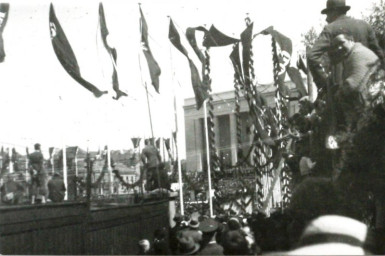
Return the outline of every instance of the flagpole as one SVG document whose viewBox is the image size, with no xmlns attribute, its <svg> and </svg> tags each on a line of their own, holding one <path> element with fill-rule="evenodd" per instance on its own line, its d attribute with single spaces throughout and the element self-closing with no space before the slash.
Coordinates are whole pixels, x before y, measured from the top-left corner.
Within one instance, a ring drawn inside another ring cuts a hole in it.
<svg viewBox="0 0 385 256">
<path fill-rule="evenodd" d="M 13 163 L 12 159 L 13 153 L 11 148 L 9 148 L 9 160 L 10 158 L 9 163 L 9 173 L 13 173 L 14 169 L 13 171 L 14 167 L 13 169 Z"/>
<path fill-rule="evenodd" d="M 178 173 L 179 194 L 180 206 L 180 214 L 184 216 L 184 208 L 183 189 L 182 176 L 181 163 L 179 147 L 178 148 L 177 142 L 181 140 L 178 139 L 179 132 L 178 127 L 178 119 L 176 101 L 176 95 L 174 85 L 174 77 L 172 55 L 171 46 L 170 48 L 170 57 L 171 61 L 170 62 L 172 74 L 173 87 L 174 99 L 174 105 L 175 125 L 175 130 L 176 134 L 175 147 L 177 163 Z M 173 149 L 172 145 L 173 137 L 173 132 L 171 135 L 171 148 Z M 170 22 L 171 18 L 172 17 L 168 16 Z M 174 163 L 172 166 L 174 167 Z"/>
<path fill-rule="evenodd" d="M 110 180 L 109 189 L 110 195 L 114 194 L 113 193 L 113 180 L 111 164 L 111 156 L 109 147 L 107 144 L 107 166 L 108 164 L 107 168 L 109 175 L 109 182 Z"/>
<path fill-rule="evenodd" d="M 176 135 L 176 139 L 175 143 L 176 151 L 177 162 L 178 172 L 179 194 L 180 200 L 180 207 L 181 215 L 184 215 L 184 209 L 183 190 L 182 175 L 181 164 L 180 153 L 178 145 L 177 141 L 178 142 L 179 141 L 178 137 L 179 133 L 178 128 L 178 119 L 176 105 L 176 97 L 174 93 L 174 107 L 175 115 Z"/>
<path fill-rule="evenodd" d="M 65 194 L 64 200 L 68 200 L 68 190 L 67 173 L 67 163 L 66 159 L 67 161 L 66 147 L 64 141 L 62 146 L 63 150 L 63 178 L 65 186 L 66 189 Z"/>
<path fill-rule="evenodd" d="M 55 147 L 54 147 L 52 152 L 51 159 L 52 173 L 53 175 L 55 171 L 54 166 L 55 160 L 54 162 L 55 151 Z"/>
<path fill-rule="evenodd" d="M 152 138 L 154 139 L 154 134 L 153 129 L 152 118 L 150 106 L 148 94 L 148 89 L 146 81 L 144 84 L 145 84 L 146 94 L 148 109 L 150 124 Z M 143 84 L 143 81 L 142 82 Z"/>
<path fill-rule="evenodd" d="M 212 197 L 211 178 L 210 156 L 209 145 L 208 126 L 207 121 L 207 103 L 208 99 L 206 99 L 203 104 L 204 110 L 204 124 L 205 130 L 206 148 L 207 167 L 208 178 L 209 194 L 209 201 L 210 217 L 213 218 L 213 212 Z"/>
</svg>

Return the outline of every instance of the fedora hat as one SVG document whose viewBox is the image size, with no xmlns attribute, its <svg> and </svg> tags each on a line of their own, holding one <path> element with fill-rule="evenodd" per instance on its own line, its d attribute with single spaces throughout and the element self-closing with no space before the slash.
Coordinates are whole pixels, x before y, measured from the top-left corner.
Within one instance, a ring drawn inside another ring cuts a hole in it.
<svg viewBox="0 0 385 256">
<path fill-rule="evenodd" d="M 334 10 L 342 10 L 346 11 L 350 10 L 351 7 L 346 5 L 346 4 L 345 0 L 328 0 L 326 6 L 326 8 L 321 11 L 321 14 L 327 14 L 329 11 Z"/>
<path fill-rule="evenodd" d="M 178 253 L 182 255 L 191 255 L 196 253 L 200 248 L 200 247 L 199 243 L 196 242 L 194 238 L 193 232 L 192 232 L 188 230 L 183 230 L 177 233 L 178 249 Z"/>
</svg>

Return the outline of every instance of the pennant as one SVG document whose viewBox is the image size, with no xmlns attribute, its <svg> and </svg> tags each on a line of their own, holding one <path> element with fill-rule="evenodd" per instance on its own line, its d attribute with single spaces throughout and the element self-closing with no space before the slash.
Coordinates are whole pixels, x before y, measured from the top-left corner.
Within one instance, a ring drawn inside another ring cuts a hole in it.
<svg viewBox="0 0 385 256">
<path fill-rule="evenodd" d="M 167 151 L 171 150 L 170 149 L 170 139 L 168 138 L 166 139 L 164 139 L 164 143 Z"/>
<path fill-rule="evenodd" d="M 251 49 L 252 37 L 253 23 L 251 23 L 241 34 L 241 40 L 243 48 L 242 52 L 242 56 L 243 62 L 242 61 L 244 81 L 246 87 L 250 89 L 251 81 L 250 73 Z"/>
<path fill-rule="evenodd" d="M 50 9 L 49 18 L 51 38 L 52 44 L 56 55 L 59 61 L 70 76 L 79 83 L 85 88 L 93 93 L 95 97 L 99 97 L 108 92 L 106 91 L 101 91 L 95 86 L 82 78 L 78 64 L 74 53 L 56 16 L 52 3 L 51 2 Z"/>
<path fill-rule="evenodd" d="M 141 139 L 140 137 L 136 138 L 131 138 L 133 145 L 135 149 L 139 147 Z"/>
<path fill-rule="evenodd" d="M 52 159 L 52 156 L 54 151 L 54 147 L 49 147 L 49 159 Z"/>
<path fill-rule="evenodd" d="M 184 46 L 182 45 L 180 40 L 180 36 L 172 21 L 172 19 L 170 19 L 169 34 L 169 39 L 174 46 L 184 55 L 185 55 L 189 63 L 190 70 L 191 74 L 191 81 L 196 101 L 197 110 L 199 110 L 203 104 L 204 100 L 206 100 L 209 96 L 207 83 L 202 83 L 198 70 L 193 61 L 189 58 L 188 53 Z M 195 30 L 194 32 L 194 41 L 195 39 Z M 199 49 L 198 49 L 200 53 L 201 53 Z"/>
<path fill-rule="evenodd" d="M 302 56 L 300 55 L 299 55 L 297 63 L 297 68 L 306 74 L 308 74 L 308 69 L 306 63 L 305 65 L 305 61 L 304 61 Z"/>
<path fill-rule="evenodd" d="M 13 168 L 14 172 L 19 172 L 18 158 L 16 157 L 18 157 L 18 153 L 16 152 L 15 148 L 12 148 L 12 151 L 11 160 L 13 163 Z"/>
<path fill-rule="evenodd" d="M 205 62 L 205 58 L 203 54 L 199 48 L 198 48 L 195 35 L 196 29 L 205 33 L 208 31 L 203 27 L 198 27 L 194 28 L 187 28 L 186 32 L 186 36 L 190 45 L 198 57 L 202 64 L 203 63 Z"/>
<path fill-rule="evenodd" d="M 230 58 L 234 68 L 236 80 L 237 79 L 241 85 L 244 85 L 244 80 L 241 63 L 240 59 L 239 48 L 239 43 L 236 43 L 234 46 L 233 50 L 230 55 Z"/>
<path fill-rule="evenodd" d="M 271 26 L 264 30 L 259 33 L 266 35 L 270 34 L 275 40 L 276 41 L 278 46 L 277 49 L 277 55 L 279 63 L 278 79 L 278 83 L 280 92 L 283 96 L 289 96 L 289 89 L 285 84 L 285 78 L 286 72 L 291 60 L 292 50 L 292 42 L 289 38 L 277 31 L 272 28 L 274 27 Z"/>
<path fill-rule="evenodd" d="M 211 80 L 209 76 L 205 71 L 206 59 L 204 55 L 200 49 L 198 47 L 196 41 L 195 33 L 198 29 L 198 31 L 202 31 L 204 34 L 204 38 L 207 37 L 208 33 L 209 33 L 207 29 L 201 26 L 193 28 L 188 28 L 186 32 L 186 36 L 190 45 L 191 46 L 198 57 L 202 64 L 202 84 L 203 88 L 207 88 L 207 90 L 211 90 Z"/>
<path fill-rule="evenodd" d="M 169 28 L 169 32 L 168 36 L 171 43 L 184 55 L 188 58 L 188 53 L 186 49 L 184 47 L 181 42 L 180 36 L 171 18 L 170 20 Z"/>
<path fill-rule="evenodd" d="M 4 61 L 6 55 L 5 52 L 4 47 L 3 32 L 8 19 L 9 8 L 9 4 L 7 3 L 1 3 L 0 6 L 0 63 Z"/>
<path fill-rule="evenodd" d="M 159 151 L 160 149 L 160 138 L 157 138 L 155 142 L 156 147 Z"/>
<path fill-rule="evenodd" d="M 207 34 L 206 32 L 205 35 L 203 42 L 203 46 L 208 47 L 214 47 L 225 46 L 233 44 L 239 42 L 239 40 L 228 36 L 219 31 L 213 24 Z"/>
<path fill-rule="evenodd" d="M 209 93 L 208 91 L 209 87 L 208 85 L 201 82 L 200 78 L 199 73 L 195 65 L 191 59 L 188 59 L 191 72 L 191 79 L 194 93 L 196 101 L 197 109 L 198 110 L 201 108 L 204 102 L 208 97 L 209 99 Z"/>
<path fill-rule="evenodd" d="M 287 67 L 287 72 L 291 80 L 292 81 L 293 81 L 296 86 L 297 89 L 300 94 L 300 98 L 307 95 L 307 91 L 304 82 L 298 69 L 294 67 L 289 67 L 291 66 Z"/>
<path fill-rule="evenodd" d="M 161 70 L 158 64 L 154 58 L 150 49 L 148 39 L 148 29 L 146 21 L 142 12 L 141 8 L 139 7 L 141 17 L 140 19 L 141 41 L 143 52 L 146 58 L 148 65 L 150 73 L 151 80 L 154 87 L 157 93 L 159 93 L 159 77 L 161 73 Z"/>
<path fill-rule="evenodd" d="M 2 147 L 2 169 L 1 176 L 5 172 L 9 164 L 10 160 L 9 153 L 9 148 L 5 153 Z"/>
<path fill-rule="evenodd" d="M 110 56 L 113 68 L 112 80 L 113 88 L 113 89 L 116 93 L 116 97 L 112 98 L 116 100 L 123 96 L 127 96 L 127 94 L 119 89 L 119 84 L 116 65 L 117 57 L 117 53 L 116 49 L 109 46 L 107 41 L 107 37 L 109 33 L 106 23 L 103 5 L 102 3 L 99 3 L 99 21 L 101 33 L 103 44 L 107 51 Z"/>
<path fill-rule="evenodd" d="M 176 137 L 177 133 L 176 131 L 174 132 L 172 132 L 173 138 L 176 145 L 177 145 L 177 135 Z"/>
</svg>

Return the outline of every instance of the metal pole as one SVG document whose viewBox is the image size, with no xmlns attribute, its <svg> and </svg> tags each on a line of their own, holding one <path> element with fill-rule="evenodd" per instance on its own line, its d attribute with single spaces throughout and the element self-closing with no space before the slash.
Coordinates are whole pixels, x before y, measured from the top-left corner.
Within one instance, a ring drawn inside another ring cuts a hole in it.
<svg viewBox="0 0 385 256">
<path fill-rule="evenodd" d="M 146 95 L 147 99 L 148 111 L 149 115 L 150 123 L 152 138 L 155 139 L 154 136 L 152 121 L 151 111 L 150 106 L 148 94 L 148 89 L 146 81 L 145 83 Z"/>
<path fill-rule="evenodd" d="M 66 147 L 65 145 L 64 142 L 62 147 L 63 149 L 63 178 L 65 186 L 66 189 L 65 194 L 64 200 L 68 200 L 68 189 L 67 172 L 67 164 Z"/>
<path fill-rule="evenodd" d="M 52 173 L 53 175 L 55 172 L 54 165 L 55 161 L 54 160 L 55 152 L 55 148 L 53 148 L 53 153 L 52 151 L 51 159 Z"/>
<path fill-rule="evenodd" d="M 13 173 L 14 171 L 12 158 L 13 154 L 12 150 L 13 151 L 10 147 L 9 149 L 9 173 Z"/>
<path fill-rule="evenodd" d="M 203 106 L 204 106 L 204 119 L 205 132 L 206 146 L 207 164 L 208 179 L 209 193 L 209 201 L 210 217 L 213 218 L 213 212 L 212 197 L 211 178 L 210 160 L 209 143 L 208 129 L 207 118 L 207 98 L 204 102 Z"/>
<path fill-rule="evenodd" d="M 174 96 L 174 105 L 176 130 L 176 139 L 175 144 L 177 161 L 178 173 L 179 192 L 180 204 L 180 211 L 181 215 L 184 215 L 184 209 L 183 190 L 182 176 L 181 163 L 180 154 L 178 144 L 177 144 L 179 132 L 178 130 L 177 121 L 178 120 L 176 106 L 176 100 Z"/>
<path fill-rule="evenodd" d="M 111 157 L 110 153 L 109 146 L 105 147 L 107 148 L 107 166 L 108 164 L 107 168 L 109 175 L 109 180 L 110 184 L 109 185 L 109 191 L 111 196 L 113 193 L 113 180 L 111 164 Z"/>
</svg>

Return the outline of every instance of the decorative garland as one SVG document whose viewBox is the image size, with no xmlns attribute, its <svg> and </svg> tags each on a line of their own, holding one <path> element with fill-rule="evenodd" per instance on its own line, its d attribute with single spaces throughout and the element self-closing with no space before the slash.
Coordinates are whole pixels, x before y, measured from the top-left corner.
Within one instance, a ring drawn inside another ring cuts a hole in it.
<svg viewBox="0 0 385 256">
<path fill-rule="evenodd" d="M 273 67 L 274 80 L 274 84 L 276 87 L 275 99 L 276 107 L 276 117 L 278 121 L 278 133 L 281 137 L 284 131 L 284 125 L 287 121 L 287 107 L 285 102 L 281 95 L 279 88 L 278 80 L 279 68 L 279 63 L 276 44 L 276 40 L 272 36 L 272 49 L 273 61 L 274 69 Z M 291 193 L 289 185 L 291 178 L 287 170 L 286 165 L 282 170 L 282 181 L 283 203 L 284 208 L 290 203 Z M 283 140 L 279 145 L 279 149 L 284 149 L 286 144 Z"/>
<path fill-rule="evenodd" d="M 128 189 L 132 189 L 138 186 L 140 187 L 142 183 L 142 175 L 141 175 L 139 180 L 131 184 L 126 182 L 127 181 L 124 181 L 123 177 L 120 175 L 119 170 L 115 169 L 114 171 L 113 169 L 113 172 L 116 178 L 119 180 L 120 184 L 124 186 Z"/>
<path fill-rule="evenodd" d="M 91 184 L 91 188 L 97 188 L 101 182 L 105 174 L 105 169 L 103 169 L 98 178 L 95 182 Z M 79 177 L 75 175 L 74 178 L 74 182 L 78 184 L 80 187 L 85 188 L 86 186 L 86 182 L 83 181 L 83 177 Z"/>
<path fill-rule="evenodd" d="M 209 92 L 208 109 L 209 114 L 208 119 L 208 127 L 209 141 L 210 159 L 210 163 L 213 176 L 214 180 L 219 167 L 219 158 L 216 151 L 215 140 L 215 136 L 214 126 L 215 128 L 214 119 L 214 109 L 212 93 L 211 82 L 210 71 L 211 73 L 210 66 L 210 61 L 209 48 L 206 48 L 205 53 L 205 58 L 203 74 L 203 80 L 204 82 L 208 87 Z"/>
</svg>

